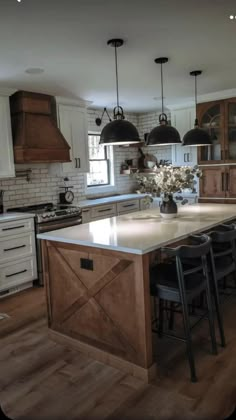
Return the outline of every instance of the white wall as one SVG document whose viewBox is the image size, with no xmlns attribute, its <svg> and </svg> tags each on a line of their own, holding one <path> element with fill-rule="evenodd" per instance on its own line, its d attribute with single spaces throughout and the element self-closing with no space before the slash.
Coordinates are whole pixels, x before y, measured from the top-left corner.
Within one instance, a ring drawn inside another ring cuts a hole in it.
<svg viewBox="0 0 236 420">
<path fill-rule="evenodd" d="M 0 180 L 0 189 L 4 190 L 4 202 L 5 208 L 38 203 L 47 202 L 57 203 L 59 198 L 60 186 L 63 185 L 63 177 L 48 174 L 48 165 L 44 164 L 32 164 L 26 166 L 32 168 L 32 176 L 29 182 L 25 179 L 18 178 L 10 179 Z M 132 181 L 129 175 L 120 175 L 120 165 L 127 159 L 132 159 L 135 167 L 139 156 L 138 148 L 133 147 L 127 148 L 123 148 L 116 146 L 114 149 L 115 185 L 113 192 L 124 193 L 134 191 L 136 183 Z M 126 119 L 132 122 L 138 129 L 139 133 L 142 139 L 144 133 L 149 131 L 158 124 L 158 113 L 152 112 L 153 113 L 137 114 L 126 113 Z M 85 199 L 86 193 L 86 185 L 85 187 L 86 177 L 82 174 L 70 173 L 68 175 L 70 180 L 69 184 L 74 186 L 73 191 L 75 195 L 75 200 Z M 163 147 L 142 148 L 143 152 L 154 154 L 158 160 L 163 159 L 171 159 L 171 146 Z M 102 115 L 100 111 L 90 109 L 88 112 L 88 121 L 89 131 L 98 133 L 109 120 L 105 118 L 101 126 L 97 127 L 95 123 L 95 118 Z M 16 168 L 21 169 L 23 165 L 16 165 Z"/>
</svg>

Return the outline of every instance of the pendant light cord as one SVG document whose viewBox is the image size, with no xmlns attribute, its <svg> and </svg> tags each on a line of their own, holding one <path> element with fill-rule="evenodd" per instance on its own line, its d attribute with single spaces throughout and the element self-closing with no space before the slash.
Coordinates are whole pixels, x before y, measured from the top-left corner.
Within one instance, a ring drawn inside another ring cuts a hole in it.
<svg viewBox="0 0 236 420">
<path fill-rule="evenodd" d="M 198 127 L 198 123 L 197 112 L 197 74 L 195 74 L 195 122 L 194 126 L 197 127 Z"/>
<path fill-rule="evenodd" d="M 115 43 L 115 60 L 116 76 L 116 86 L 117 102 L 117 107 L 119 107 L 119 92 L 118 77 L 118 72 L 117 57 L 117 46 Z"/>
<path fill-rule="evenodd" d="M 162 115 L 164 112 L 164 101 L 163 94 L 164 96 L 163 91 L 163 65 L 161 62 L 161 89 L 162 105 Z"/>
</svg>

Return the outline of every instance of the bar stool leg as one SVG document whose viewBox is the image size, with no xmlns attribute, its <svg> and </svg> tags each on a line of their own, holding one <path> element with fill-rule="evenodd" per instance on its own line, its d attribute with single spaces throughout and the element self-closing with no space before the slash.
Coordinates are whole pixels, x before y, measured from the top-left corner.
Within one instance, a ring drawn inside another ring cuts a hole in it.
<svg viewBox="0 0 236 420">
<path fill-rule="evenodd" d="M 196 373 L 194 359 L 192 348 L 192 341 L 191 336 L 189 319 L 188 312 L 188 308 L 185 302 L 182 301 L 183 319 L 185 333 L 186 343 L 186 350 L 190 368 L 191 380 L 193 382 L 197 382 L 197 378 Z"/>
<path fill-rule="evenodd" d="M 211 338 L 212 346 L 212 352 L 213 354 L 217 354 L 217 348 L 215 332 L 214 318 L 213 311 L 212 301 L 211 296 L 210 284 L 208 272 L 207 270 L 205 271 L 206 275 L 206 290 L 207 306 L 208 310 L 209 326 Z"/>
<path fill-rule="evenodd" d="M 163 328 L 164 316 L 163 318 L 164 312 L 163 306 L 164 302 L 163 299 L 160 298 L 159 301 L 159 319 L 158 332 L 158 336 L 161 338 L 163 334 Z"/>
</svg>

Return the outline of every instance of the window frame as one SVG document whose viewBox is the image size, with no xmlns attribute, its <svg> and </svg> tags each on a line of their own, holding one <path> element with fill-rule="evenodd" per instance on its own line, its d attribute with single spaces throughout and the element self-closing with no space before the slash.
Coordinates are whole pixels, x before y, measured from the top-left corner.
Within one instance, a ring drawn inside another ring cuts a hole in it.
<svg viewBox="0 0 236 420">
<path fill-rule="evenodd" d="M 86 176 L 86 189 L 87 193 L 97 193 L 99 189 L 102 193 L 103 189 L 105 193 L 105 191 L 115 190 L 114 177 L 115 179 L 114 172 L 115 168 L 114 167 L 114 161 L 113 146 L 106 146 L 105 149 L 105 159 L 90 159 L 89 152 L 89 144 L 88 146 L 88 150 L 89 164 L 91 160 L 92 161 L 106 161 L 107 163 L 107 171 L 108 183 L 104 184 L 96 184 L 88 185 L 88 174 L 84 175 Z M 88 131 L 88 143 L 89 141 L 89 136 L 96 136 L 100 137 L 101 133 L 98 132 Z"/>
</svg>

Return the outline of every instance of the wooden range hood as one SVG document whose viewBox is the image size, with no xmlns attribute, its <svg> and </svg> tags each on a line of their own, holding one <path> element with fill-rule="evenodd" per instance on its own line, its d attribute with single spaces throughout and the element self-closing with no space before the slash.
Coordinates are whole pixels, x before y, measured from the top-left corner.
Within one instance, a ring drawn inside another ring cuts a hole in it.
<svg viewBox="0 0 236 420">
<path fill-rule="evenodd" d="M 15 163 L 37 163 L 70 162 L 70 155 L 69 153 L 70 147 L 57 126 L 56 119 L 56 112 L 55 99 L 51 96 L 43 94 L 22 91 L 18 91 L 10 97 L 10 102 L 13 142 L 14 148 L 14 157 Z"/>
</svg>

